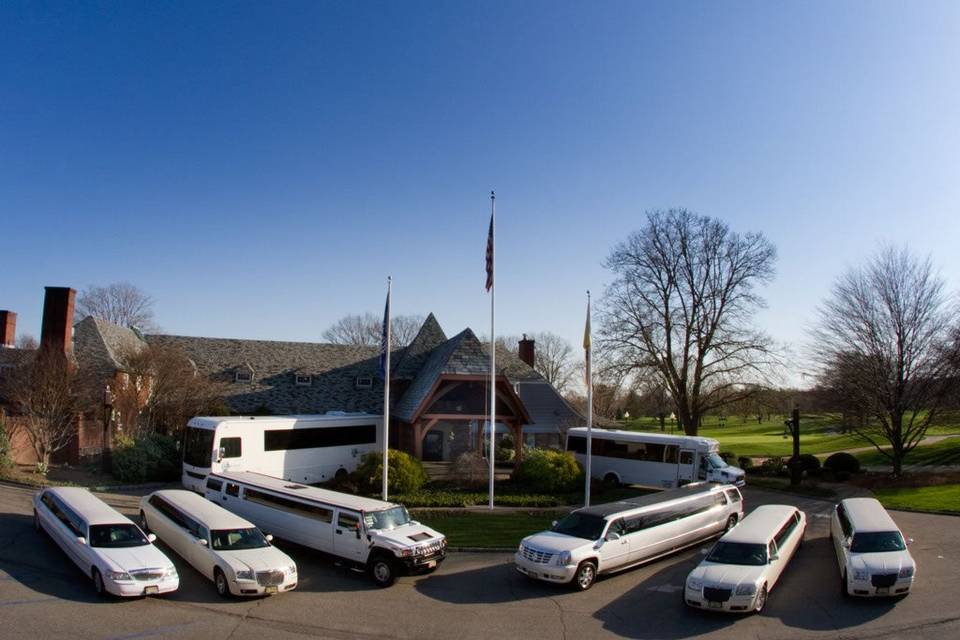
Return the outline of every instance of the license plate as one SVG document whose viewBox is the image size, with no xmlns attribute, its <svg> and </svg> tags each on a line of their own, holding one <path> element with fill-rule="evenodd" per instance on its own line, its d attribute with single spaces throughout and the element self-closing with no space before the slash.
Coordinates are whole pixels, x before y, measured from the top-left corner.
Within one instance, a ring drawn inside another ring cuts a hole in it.
<svg viewBox="0 0 960 640">
<path fill-rule="evenodd" d="M 722 608 L 722 603 L 720 602 L 710 601 L 709 600 L 708 605 L 709 608 L 718 609 Z"/>
<path fill-rule="evenodd" d="M 278 588 L 279 587 L 275 586 L 270 585 L 272 586 L 266 586 L 265 589 L 265 593 L 269 594 L 273 594 L 278 592 Z"/>
<path fill-rule="evenodd" d="M 144 594 L 147 595 L 153 595 L 158 594 L 159 591 L 157 586 L 147 586 L 144 590 Z"/>
<path fill-rule="evenodd" d="M 437 566 L 437 562 L 434 560 L 430 561 L 428 561 L 424 566 L 429 569 L 435 568 Z"/>
<path fill-rule="evenodd" d="M 877 595 L 888 595 L 889 593 L 889 588 L 883 587 L 878 587 L 876 591 Z"/>
</svg>

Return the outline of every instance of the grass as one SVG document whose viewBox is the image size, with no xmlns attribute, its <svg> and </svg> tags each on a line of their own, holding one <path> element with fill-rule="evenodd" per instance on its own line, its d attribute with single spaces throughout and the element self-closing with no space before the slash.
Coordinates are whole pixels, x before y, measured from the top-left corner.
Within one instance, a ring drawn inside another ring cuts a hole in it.
<svg viewBox="0 0 960 640">
<path fill-rule="evenodd" d="M 828 498 L 832 498 L 836 496 L 836 492 L 831 489 L 813 484 L 802 484 L 795 487 L 790 485 L 789 479 L 774 478 L 755 476 L 750 476 L 746 482 L 750 486 L 778 490 L 814 497 Z"/>
<path fill-rule="evenodd" d="M 885 507 L 894 509 L 901 508 L 925 511 L 942 511 L 960 513 L 960 484 L 943 484 L 945 485 L 919 487 L 897 488 L 880 488 L 873 490 L 876 496 Z"/>
<path fill-rule="evenodd" d="M 516 512 L 500 514 L 488 514 L 480 512 L 461 512 L 419 511 L 415 510 L 411 513 L 417 520 L 447 536 L 448 543 L 454 547 L 493 548 L 506 548 L 515 549 L 523 537 L 550 527 L 552 522 L 560 516 L 562 512 Z"/>
<path fill-rule="evenodd" d="M 905 465 L 937 466 L 944 465 L 960 465 L 960 437 L 951 438 L 929 445 L 920 445 L 906 455 L 904 461 Z M 862 465 L 879 466 L 888 466 L 892 464 L 889 458 L 878 451 L 874 450 L 856 454 Z"/>
</svg>

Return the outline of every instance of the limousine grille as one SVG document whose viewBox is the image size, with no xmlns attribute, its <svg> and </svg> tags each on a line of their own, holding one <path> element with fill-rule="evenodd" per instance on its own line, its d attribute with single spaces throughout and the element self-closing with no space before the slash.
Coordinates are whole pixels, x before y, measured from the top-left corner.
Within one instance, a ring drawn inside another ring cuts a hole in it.
<svg viewBox="0 0 960 640">
<path fill-rule="evenodd" d="M 882 588 L 893 586 L 896 583 L 898 576 L 897 572 L 892 574 L 873 574 L 871 578 L 872 586 Z"/>
<path fill-rule="evenodd" d="M 539 564 L 546 564 L 550 562 L 554 554 L 550 552 L 542 551 L 534 549 L 526 545 L 523 545 L 522 556 L 526 559 Z"/>
<path fill-rule="evenodd" d="M 445 544 L 445 540 L 438 540 L 432 543 L 418 547 L 416 551 L 417 555 L 428 556 L 439 554 L 443 549 Z"/>
<path fill-rule="evenodd" d="M 725 602 L 730 599 L 732 593 L 732 589 L 724 589 L 709 587 L 704 587 L 703 591 L 704 599 L 714 602 Z"/>
<path fill-rule="evenodd" d="M 277 586 L 282 584 L 284 580 L 284 572 L 277 570 L 273 570 L 269 571 L 261 571 L 256 573 L 258 584 L 262 586 Z"/>
<path fill-rule="evenodd" d="M 142 569 L 128 572 L 136 581 L 152 581 L 157 580 L 163 577 L 164 573 L 164 569 Z"/>
</svg>

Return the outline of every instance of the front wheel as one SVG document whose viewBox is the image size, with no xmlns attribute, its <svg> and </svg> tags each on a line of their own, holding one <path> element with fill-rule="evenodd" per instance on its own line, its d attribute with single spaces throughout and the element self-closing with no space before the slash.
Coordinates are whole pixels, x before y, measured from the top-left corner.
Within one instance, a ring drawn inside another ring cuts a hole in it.
<svg viewBox="0 0 960 640">
<path fill-rule="evenodd" d="M 604 476 L 603 481 L 604 487 L 608 488 L 617 488 L 620 484 L 618 477 L 614 473 L 609 473 Z"/>
<path fill-rule="evenodd" d="M 100 596 L 104 596 L 106 592 L 105 586 L 101 574 L 98 569 L 94 568 L 92 571 L 92 577 L 94 589 L 96 593 Z"/>
<path fill-rule="evenodd" d="M 216 589 L 219 596 L 223 598 L 229 598 L 230 594 L 229 585 L 225 576 L 222 570 L 217 567 L 214 572 L 214 580 Z"/>
<path fill-rule="evenodd" d="M 845 571 L 841 571 L 840 581 L 841 595 L 844 597 L 848 597 L 849 593 L 847 584 L 847 580 Z"/>
<path fill-rule="evenodd" d="M 34 525 L 36 531 L 39 532 L 41 531 L 41 526 L 38 514 L 36 510 L 34 509 L 33 513 L 33 517 Z"/>
<path fill-rule="evenodd" d="M 589 589 L 595 581 L 597 569 L 595 563 L 591 561 L 583 561 L 578 567 L 573 579 L 572 583 L 575 588 L 580 591 L 585 591 Z"/>
<path fill-rule="evenodd" d="M 376 585 L 383 588 L 391 586 L 395 580 L 395 573 L 394 564 L 387 556 L 381 555 L 371 560 L 368 567 L 369 574 Z"/>
<path fill-rule="evenodd" d="M 724 529 L 724 533 L 728 532 L 735 527 L 738 521 L 737 516 L 731 515 L 727 520 L 726 525 Z"/>
<path fill-rule="evenodd" d="M 766 603 L 768 595 L 767 585 L 765 583 L 758 594 L 755 605 L 754 610 L 757 614 L 761 613 Z"/>
</svg>

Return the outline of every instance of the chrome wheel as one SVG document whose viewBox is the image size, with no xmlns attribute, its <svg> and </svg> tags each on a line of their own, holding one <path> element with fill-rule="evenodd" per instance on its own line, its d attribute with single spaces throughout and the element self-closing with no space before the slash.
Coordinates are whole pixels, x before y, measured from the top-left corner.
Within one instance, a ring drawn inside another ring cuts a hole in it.
<svg viewBox="0 0 960 640">
<path fill-rule="evenodd" d="M 380 586 L 388 586 L 393 583 L 394 578 L 392 566 L 388 560 L 384 559 L 375 560 L 371 568 L 371 574 L 375 582 Z"/>
<path fill-rule="evenodd" d="M 724 533 L 728 532 L 737 525 L 737 517 L 732 515 L 728 519 L 724 531 Z"/>
<path fill-rule="evenodd" d="M 229 587 L 225 576 L 221 570 L 217 569 L 215 573 L 215 583 L 216 589 L 218 593 L 221 597 L 227 597 L 229 594 Z"/>
<path fill-rule="evenodd" d="M 755 609 L 756 613 L 760 613 L 763 609 L 765 605 L 767 598 L 768 594 L 766 585 L 764 585 L 758 595 L 756 600 Z"/>
<path fill-rule="evenodd" d="M 577 571 L 575 578 L 576 585 L 579 590 L 584 591 L 590 588 L 595 580 L 596 576 L 596 566 L 591 562 L 585 562 L 580 565 Z"/>
</svg>

